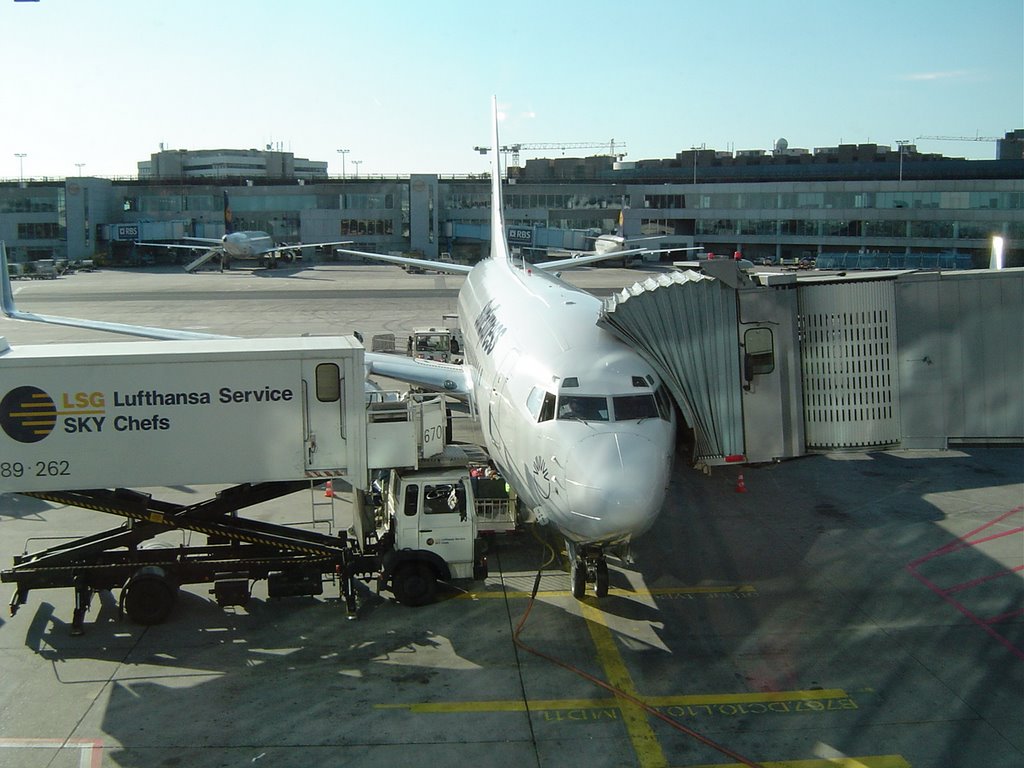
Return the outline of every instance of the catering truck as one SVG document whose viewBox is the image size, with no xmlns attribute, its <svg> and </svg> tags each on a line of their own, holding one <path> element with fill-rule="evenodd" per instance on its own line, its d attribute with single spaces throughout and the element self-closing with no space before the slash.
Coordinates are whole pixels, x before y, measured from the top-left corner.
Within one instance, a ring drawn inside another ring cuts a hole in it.
<svg viewBox="0 0 1024 768">
<path fill-rule="evenodd" d="M 367 391 L 362 345 L 352 337 L 304 337 L 300 338 L 122 342 L 11 347 L 0 337 L 0 490 L 116 515 L 127 520 L 120 527 L 16 557 L 13 568 L 0 572 L 0 580 L 16 584 L 12 613 L 38 588 L 73 587 L 77 598 L 72 629 L 79 633 L 93 592 L 121 588 L 121 608 L 138 623 L 155 624 L 167 618 L 181 584 L 211 583 L 219 604 L 245 604 L 253 580 L 267 578 L 269 596 L 322 594 L 324 580 L 337 578 L 349 612 L 356 611 L 354 580 L 373 580 L 408 605 L 431 600 L 438 580 L 485 575 L 486 569 L 470 467 L 486 459 L 447 446 L 445 402 L 439 396 L 404 398 Z M 321 485 L 328 480 L 351 490 L 356 521 L 351 529 L 335 534 L 239 517 L 239 509 Z M 138 488 L 226 484 L 210 498 L 185 504 L 159 500 Z M 205 533 L 207 543 L 166 549 L 148 545 L 168 530 Z M 373 491 L 372 478 L 403 477 L 401 513 Z M 444 490 L 457 512 L 445 516 L 435 497 Z M 514 518 L 514 504 L 507 504 L 500 514 Z"/>
</svg>

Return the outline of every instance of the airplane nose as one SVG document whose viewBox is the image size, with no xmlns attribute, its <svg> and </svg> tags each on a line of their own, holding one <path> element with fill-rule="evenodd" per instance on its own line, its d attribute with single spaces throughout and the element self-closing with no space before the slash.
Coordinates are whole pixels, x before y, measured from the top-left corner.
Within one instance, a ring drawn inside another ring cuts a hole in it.
<svg viewBox="0 0 1024 768">
<path fill-rule="evenodd" d="M 566 485 L 573 530 L 580 540 L 599 541 L 613 541 L 639 535 L 649 528 L 660 510 L 668 481 L 669 465 L 666 453 L 644 436 L 628 433 L 604 433 L 592 435 L 575 444 L 570 454 L 566 472 Z"/>
</svg>

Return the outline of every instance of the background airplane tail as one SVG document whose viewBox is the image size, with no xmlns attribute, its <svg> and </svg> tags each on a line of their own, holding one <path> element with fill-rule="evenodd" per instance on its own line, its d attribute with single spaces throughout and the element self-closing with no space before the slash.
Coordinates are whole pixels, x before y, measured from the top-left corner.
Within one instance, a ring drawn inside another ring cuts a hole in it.
<svg viewBox="0 0 1024 768">
<path fill-rule="evenodd" d="M 227 192 L 226 189 L 223 193 L 224 217 L 225 235 L 234 232 L 233 218 L 233 214 L 231 209 Z"/>
</svg>

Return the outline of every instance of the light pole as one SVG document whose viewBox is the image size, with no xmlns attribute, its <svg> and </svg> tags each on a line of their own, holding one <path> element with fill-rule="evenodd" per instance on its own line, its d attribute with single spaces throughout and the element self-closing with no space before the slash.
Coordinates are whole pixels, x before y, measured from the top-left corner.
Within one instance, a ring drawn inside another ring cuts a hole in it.
<svg viewBox="0 0 1024 768">
<path fill-rule="evenodd" d="M 26 153 L 15 153 L 15 155 L 19 160 L 19 186 L 24 186 L 23 175 L 23 159 L 27 156 Z"/>
<path fill-rule="evenodd" d="M 908 140 L 897 140 L 896 142 L 899 148 L 899 181 L 902 182 L 903 178 L 903 162 L 905 147 L 911 142 Z"/>
<path fill-rule="evenodd" d="M 699 148 L 696 146 L 691 146 L 691 150 L 693 153 L 693 184 L 697 184 L 697 163 L 698 151 L 705 148 L 705 145 L 702 144 Z"/>
<path fill-rule="evenodd" d="M 359 165 L 364 161 L 360 160 L 353 160 L 353 164 L 356 166 L 355 178 L 359 179 Z"/>
<path fill-rule="evenodd" d="M 82 167 L 86 164 L 84 163 L 75 163 L 78 169 L 78 176 L 81 177 L 82 175 Z"/>
<path fill-rule="evenodd" d="M 337 153 L 341 154 L 343 171 L 342 175 L 343 181 L 346 177 L 345 168 L 345 155 L 351 150 L 347 149 L 337 149 Z"/>
</svg>

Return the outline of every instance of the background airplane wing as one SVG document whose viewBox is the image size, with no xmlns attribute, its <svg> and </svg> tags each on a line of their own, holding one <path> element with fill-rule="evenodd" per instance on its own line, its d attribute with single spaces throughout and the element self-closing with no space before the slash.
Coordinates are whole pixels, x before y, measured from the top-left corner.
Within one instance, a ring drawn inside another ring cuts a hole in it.
<svg viewBox="0 0 1024 768">
<path fill-rule="evenodd" d="M 472 270 L 472 266 L 425 259 L 420 259 L 408 257 L 387 255 L 369 252 L 365 252 L 347 249 L 337 249 L 338 252 L 401 265 L 412 266 L 455 274 L 467 274 Z"/>
<path fill-rule="evenodd" d="M 220 251 L 222 245 L 221 241 L 209 239 L 191 244 L 170 244 L 142 241 L 136 241 L 135 245 L 139 246 L 154 247 L 160 247 L 174 249 L 200 250 L 207 249 Z"/>
<path fill-rule="evenodd" d="M 354 242 L 350 240 L 348 241 L 340 241 L 311 243 L 300 243 L 292 245 L 288 245 L 282 244 L 276 247 L 271 250 L 293 250 L 297 248 L 305 248 L 320 247 L 342 245 L 348 245 Z"/>
<path fill-rule="evenodd" d="M 627 256 L 653 252 L 649 249 L 644 248 L 637 248 L 601 253 L 590 253 L 584 255 L 537 263 L 533 264 L 533 268 L 548 270 L 556 269 L 561 270 L 566 270 L 605 260 L 621 258 Z"/>
</svg>

